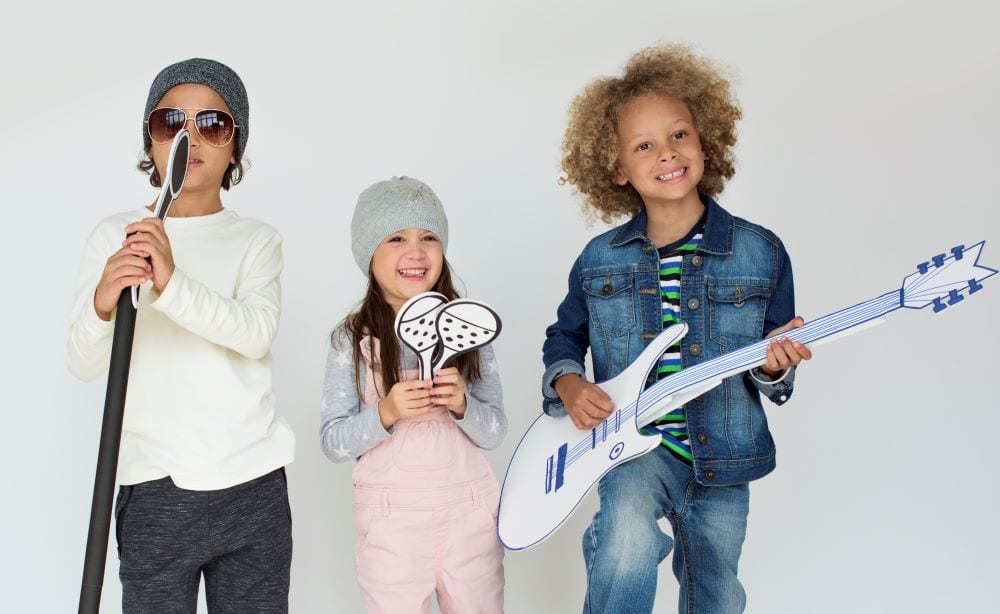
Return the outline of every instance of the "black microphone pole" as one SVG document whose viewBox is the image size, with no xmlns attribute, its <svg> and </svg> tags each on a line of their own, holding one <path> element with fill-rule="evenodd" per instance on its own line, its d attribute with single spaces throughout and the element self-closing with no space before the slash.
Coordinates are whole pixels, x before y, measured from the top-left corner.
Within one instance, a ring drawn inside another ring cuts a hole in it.
<svg viewBox="0 0 1000 614">
<path fill-rule="evenodd" d="M 99 610 L 107 554 L 119 452 L 138 300 L 139 286 L 122 290 L 117 306 L 101 434 L 88 533 L 79 606 L 79 614 L 97 614 Z M 182 189 L 188 165 L 190 137 L 187 131 L 182 129 L 174 138 L 167 164 L 166 173 L 156 209 L 156 216 L 162 220 L 166 215 L 170 205 Z"/>
</svg>

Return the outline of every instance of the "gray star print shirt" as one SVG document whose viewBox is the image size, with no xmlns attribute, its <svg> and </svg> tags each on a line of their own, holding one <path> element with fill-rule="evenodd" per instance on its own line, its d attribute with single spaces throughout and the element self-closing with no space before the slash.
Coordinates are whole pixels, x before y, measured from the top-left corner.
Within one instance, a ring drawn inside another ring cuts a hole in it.
<svg viewBox="0 0 1000 614">
<path fill-rule="evenodd" d="M 334 341 L 328 352 L 323 390 L 320 435 L 322 450 L 334 463 L 355 459 L 379 443 L 392 435 L 394 428 L 383 429 L 376 404 L 367 405 L 358 397 L 354 380 L 353 353 L 350 338 L 342 327 L 334 332 Z M 491 346 L 483 346 L 479 351 L 482 380 L 466 383 L 467 408 L 464 417 L 460 419 L 451 414 L 456 423 L 475 445 L 484 449 L 492 449 L 500 444 L 507 432 L 507 420 L 503 407 L 501 385 L 494 352 Z M 417 369 L 417 357 L 409 348 L 403 347 L 402 366 L 404 370 Z M 367 372 L 367 366 L 362 364 L 359 371 L 363 391 Z"/>
</svg>

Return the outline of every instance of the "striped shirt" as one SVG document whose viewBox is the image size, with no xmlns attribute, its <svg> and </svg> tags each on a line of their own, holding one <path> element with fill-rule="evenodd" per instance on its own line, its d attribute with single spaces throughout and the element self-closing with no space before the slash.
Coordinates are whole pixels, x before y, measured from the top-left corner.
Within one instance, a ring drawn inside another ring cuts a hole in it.
<svg viewBox="0 0 1000 614">
<path fill-rule="evenodd" d="M 659 248 L 659 273 L 663 328 L 679 323 L 681 319 L 681 272 L 683 257 L 696 251 L 701 242 L 704 223 L 704 217 L 685 237 L 678 241 Z M 684 407 L 680 407 L 670 412 L 642 429 L 648 433 L 658 432 L 662 438 L 661 442 L 673 455 L 689 465 L 692 463 L 692 454 L 688 439 L 688 432 Z M 656 368 L 656 380 L 662 379 L 681 370 L 681 343 L 679 341 L 665 350 L 660 359 Z"/>
</svg>

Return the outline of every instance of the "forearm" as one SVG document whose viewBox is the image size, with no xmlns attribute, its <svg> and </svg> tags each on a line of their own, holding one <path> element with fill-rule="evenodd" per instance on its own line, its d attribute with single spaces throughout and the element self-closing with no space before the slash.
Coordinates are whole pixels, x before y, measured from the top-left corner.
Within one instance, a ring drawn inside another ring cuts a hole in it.
<svg viewBox="0 0 1000 614">
<path fill-rule="evenodd" d="M 328 406 L 325 398 L 320 430 L 321 448 L 327 457 L 333 462 L 345 462 L 357 458 L 391 435 L 390 431 L 382 427 L 377 405 L 365 406 L 358 403 L 355 395 L 354 411 L 349 411 L 345 416 L 343 403 Z"/>
<path fill-rule="evenodd" d="M 508 421 L 503 407 L 502 390 L 494 353 L 491 347 L 487 346 L 480 350 L 480 359 L 481 379 L 467 384 L 466 397 L 467 407 L 461 419 L 455 419 L 458 425 L 478 447 L 485 449 L 495 449 L 503 440 L 508 430 Z"/>
<path fill-rule="evenodd" d="M 94 293 L 102 274 L 105 262 L 113 250 L 101 231 L 95 230 L 88 239 L 77 277 L 74 294 L 74 301 L 70 316 L 65 349 L 65 361 L 70 372 L 81 380 L 89 381 L 95 379 L 108 369 L 114 325 L 114 319 L 107 321 L 103 320 L 97 315 L 94 305 Z"/>
<path fill-rule="evenodd" d="M 164 291 L 151 302 L 151 306 L 194 334 L 253 359 L 261 358 L 268 353 L 277 330 L 280 311 L 280 283 L 277 277 L 242 301 L 225 297 L 207 286 L 189 277 L 178 268 L 174 272 Z"/>
<path fill-rule="evenodd" d="M 92 302 L 85 302 L 78 308 L 79 314 L 71 320 L 67 336 L 65 351 L 66 364 L 72 374 L 84 381 L 90 381 L 100 376 L 109 366 L 114 325 L 114 320 L 107 322 L 100 319 L 94 310 Z"/>
</svg>

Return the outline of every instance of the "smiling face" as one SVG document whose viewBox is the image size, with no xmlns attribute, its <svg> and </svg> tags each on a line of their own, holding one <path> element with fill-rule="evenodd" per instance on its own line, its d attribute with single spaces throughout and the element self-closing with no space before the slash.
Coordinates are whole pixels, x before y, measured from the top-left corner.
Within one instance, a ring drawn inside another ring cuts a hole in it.
<svg viewBox="0 0 1000 614">
<path fill-rule="evenodd" d="M 684 102 L 668 94 L 648 94 L 633 99 L 623 106 L 617 128 L 618 150 L 618 167 L 616 181 L 618 185 L 631 184 L 641 197 L 646 207 L 662 205 L 696 205 L 700 203 L 697 188 L 704 172 L 705 157 L 693 116 Z"/>
<path fill-rule="evenodd" d="M 420 293 L 431 290 L 437 282 L 442 270 L 443 262 L 443 254 L 440 240 L 435 234 L 427 230 L 418 228 L 409 228 L 391 234 L 384 239 L 375 250 L 371 263 L 372 272 L 386 302 L 396 311 L 410 298 Z"/>
<path fill-rule="evenodd" d="M 232 139 L 227 145 L 219 147 L 208 144 L 199 134 L 193 123 L 194 116 L 200 109 L 217 109 L 232 113 L 219 94 L 209 87 L 199 84 L 188 83 L 175 86 L 166 92 L 155 108 L 172 107 L 183 109 L 192 121 L 187 121 L 185 125 L 190 134 L 191 144 L 189 163 L 184 186 L 184 195 L 191 196 L 199 194 L 218 197 L 224 175 L 230 164 L 235 164 L 234 150 L 236 139 Z M 171 145 L 169 141 L 165 143 L 152 143 L 150 153 L 161 178 L 165 176 L 165 168 Z"/>
</svg>

